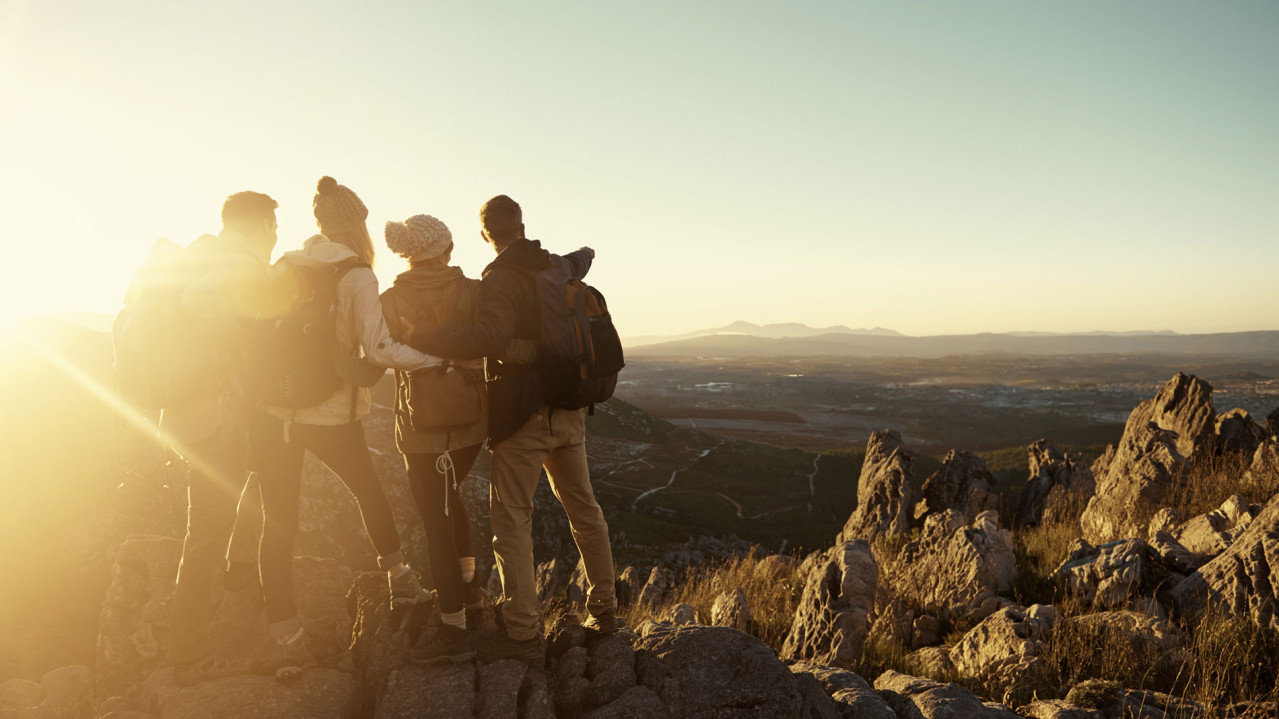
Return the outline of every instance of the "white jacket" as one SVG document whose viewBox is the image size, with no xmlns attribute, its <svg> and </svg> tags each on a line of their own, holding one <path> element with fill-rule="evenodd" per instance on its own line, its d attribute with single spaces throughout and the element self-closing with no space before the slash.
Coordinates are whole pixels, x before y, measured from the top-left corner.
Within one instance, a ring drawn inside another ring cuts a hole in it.
<svg viewBox="0 0 1279 719">
<path fill-rule="evenodd" d="M 354 355 L 362 356 L 375 365 L 395 369 L 412 370 L 441 364 L 441 360 L 394 341 L 391 337 L 383 316 L 376 276 L 370 268 L 358 267 L 345 272 L 337 285 L 336 343 Z M 268 407 L 268 412 L 287 421 L 313 425 L 339 425 L 351 421 L 352 385 L 344 384 L 329 399 L 313 407 L 297 410 Z M 305 267 L 319 267 L 336 264 L 357 257 L 351 249 L 322 235 L 315 235 L 308 239 L 300 250 L 285 253 L 275 265 L 286 262 Z M 367 415 L 371 408 L 371 394 L 368 388 L 358 388 L 354 395 L 356 399 L 355 420 Z"/>
</svg>

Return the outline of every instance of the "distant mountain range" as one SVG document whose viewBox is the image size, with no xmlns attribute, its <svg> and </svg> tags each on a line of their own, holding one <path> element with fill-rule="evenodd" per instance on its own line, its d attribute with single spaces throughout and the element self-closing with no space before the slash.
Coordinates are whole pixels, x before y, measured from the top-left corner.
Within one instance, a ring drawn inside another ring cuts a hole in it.
<svg viewBox="0 0 1279 719">
<path fill-rule="evenodd" d="M 775 339 L 832 335 L 880 336 L 899 337 L 905 336 L 893 330 L 880 327 L 855 329 L 842 325 L 820 328 L 813 328 L 801 323 L 780 323 L 761 325 L 739 320 L 723 327 L 701 330 L 677 335 L 625 337 L 626 344 L 633 347 L 718 335 L 740 335 Z"/>
<path fill-rule="evenodd" d="M 970 354 L 1055 355 L 1106 354 L 1153 354 L 1279 359 L 1279 331 L 1263 331 L 1207 334 L 1179 334 L 1171 331 L 1095 332 L 1067 334 L 1026 332 L 910 337 L 887 329 L 811 328 L 801 324 L 756 325 L 740 321 L 719 329 L 666 338 L 632 338 L 627 344 L 628 355 L 640 357 L 854 357 L 899 356 L 922 357 Z"/>
</svg>

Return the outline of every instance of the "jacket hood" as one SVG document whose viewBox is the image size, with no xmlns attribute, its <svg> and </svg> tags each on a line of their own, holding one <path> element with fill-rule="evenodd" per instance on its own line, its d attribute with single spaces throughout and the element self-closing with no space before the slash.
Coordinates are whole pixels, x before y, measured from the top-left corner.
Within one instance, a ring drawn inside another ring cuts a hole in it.
<svg viewBox="0 0 1279 719">
<path fill-rule="evenodd" d="M 357 259 L 357 255 L 349 248 L 342 244 L 331 240 L 322 234 L 316 234 L 306 240 L 301 249 L 284 253 L 281 258 L 300 267 L 319 267 L 335 265 L 347 260 Z"/>
<path fill-rule="evenodd" d="M 397 276 L 392 286 L 407 290 L 416 291 L 431 290 L 446 286 L 459 279 L 464 278 L 464 274 L 461 268 L 447 265 L 431 265 L 411 268 Z"/>
<path fill-rule="evenodd" d="M 484 276 L 497 267 L 504 266 L 515 266 L 534 269 L 540 269 L 550 265 L 550 253 L 542 248 L 538 240 L 521 239 L 514 242 L 498 255 L 496 259 L 485 268 Z"/>
</svg>

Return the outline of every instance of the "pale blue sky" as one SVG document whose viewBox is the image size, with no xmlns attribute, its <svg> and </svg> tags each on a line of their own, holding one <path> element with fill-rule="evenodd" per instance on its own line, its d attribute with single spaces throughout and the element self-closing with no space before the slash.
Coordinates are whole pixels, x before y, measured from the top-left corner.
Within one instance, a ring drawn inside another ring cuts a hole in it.
<svg viewBox="0 0 1279 719">
<path fill-rule="evenodd" d="M 673 333 L 740 320 L 889 327 L 911 334 L 1018 330 L 1171 329 L 1185 332 L 1274 329 L 1279 288 L 1279 4 L 1271 2 L 1066 2 L 596 3 L 176 3 L 3 2 L 0 16 L 0 210 L 7 219 L 6 256 L 28 270 L 0 290 L 4 310 L 115 309 L 128 273 L 159 234 L 183 242 L 216 228 L 221 198 L 242 188 L 267 192 L 281 201 L 281 250 L 293 248 L 314 231 L 309 204 L 318 176 L 329 173 L 362 194 L 378 245 L 383 222 L 426 211 L 453 228 L 461 266 L 476 274 L 492 255 L 476 238 L 475 211 L 491 194 L 508 193 L 524 205 L 529 234 L 562 252 L 590 244 L 599 254 L 591 279 L 605 292 L 626 335 Z M 377 267 L 386 284 L 403 265 L 385 251 Z"/>
</svg>

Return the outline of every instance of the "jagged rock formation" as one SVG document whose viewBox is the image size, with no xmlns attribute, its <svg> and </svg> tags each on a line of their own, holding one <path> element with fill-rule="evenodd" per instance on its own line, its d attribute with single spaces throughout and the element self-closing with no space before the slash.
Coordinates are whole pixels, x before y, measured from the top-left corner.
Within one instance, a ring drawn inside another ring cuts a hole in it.
<svg viewBox="0 0 1279 719">
<path fill-rule="evenodd" d="M 966 676 L 984 679 L 1002 687 L 1010 686 L 1019 679 L 1038 670 L 1042 660 L 1040 656 L 1056 620 L 1056 611 L 1050 606 L 1034 605 L 1029 608 L 1004 608 L 984 619 L 949 650 L 948 657 L 956 670 Z"/>
<path fill-rule="evenodd" d="M 1016 719 L 1017 715 L 1003 705 L 983 703 L 976 695 L 956 684 L 944 684 L 924 679 L 913 677 L 890 670 L 880 675 L 874 682 L 874 687 L 886 701 L 898 717 L 912 717 L 926 719 Z"/>
<path fill-rule="evenodd" d="M 925 479 L 921 489 L 922 499 L 915 509 L 916 519 L 951 508 L 962 514 L 966 522 L 970 521 L 983 511 L 998 509 L 999 503 L 996 478 L 987 469 L 984 460 L 966 451 L 950 450 L 944 459 L 942 468 Z"/>
<path fill-rule="evenodd" d="M 1100 607 L 1123 607 L 1130 601 L 1153 591 L 1155 586 L 1167 573 L 1160 573 L 1159 558 L 1143 539 L 1134 538 L 1112 542 L 1095 547 L 1082 538 L 1072 543 L 1068 556 L 1054 572 L 1054 578 L 1064 582 L 1069 593 L 1086 603 Z"/>
<path fill-rule="evenodd" d="M 1082 508 L 1095 491 L 1095 480 L 1091 469 L 1077 459 L 1064 454 L 1051 441 L 1040 439 L 1028 446 L 1029 477 L 1023 490 L 1017 521 L 1020 526 L 1030 526 L 1043 522 L 1073 521 L 1077 508 Z"/>
<path fill-rule="evenodd" d="M 952 509 L 928 517 L 921 536 L 904 547 L 894 562 L 892 573 L 884 583 L 895 595 L 912 607 L 923 610 L 935 608 L 955 617 L 981 617 L 1005 603 L 997 598 L 1010 590 L 1017 571 L 1011 534 L 999 526 L 999 513 L 994 511 L 982 512 L 966 527 L 962 515 Z"/>
<path fill-rule="evenodd" d="M 841 544 L 806 561 L 812 567 L 803 578 L 805 588 L 781 654 L 784 659 L 809 661 L 851 670 L 861 659 L 866 637 L 869 631 L 869 615 L 873 609 L 878 585 L 878 567 L 869 545 L 864 539 Z"/>
<path fill-rule="evenodd" d="M 638 606 L 654 609 L 670 598 L 673 592 L 676 579 L 673 571 L 663 566 L 656 566 L 651 571 L 647 581 L 639 593 Z"/>
<path fill-rule="evenodd" d="M 1119 444 L 1112 457 L 1105 457 L 1094 467 L 1105 471 L 1098 475 L 1096 492 L 1081 517 L 1080 524 L 1084 538 L 1094 543 L 1135 536 L 1144 536 L 1151 518 L 1166 501 L 1170 493 L 1184 475 L 1187 463 L 1211 454 L 1215 443 L 1215 414 L 1213 410 L 1211 385 L 1197 378 L 1178 373 L 1152 399 L 1144 401 L 1131 413 Z"/>
<path fill-rule="evenodd" d="M 1279 566 L 1279 495 L 1276 495 L 1224 552 L 1179 582 L 1171 591 L 1174 602 L 1186 612 L 1196 614 L 1212 606 L 1237 615 L 1251 616 L 1258 624 L 1279 629 L 1279 581 L 1274 575 L 1274 568 Z"/>
<path fill-rule="evenodd" d="M 857 507 L 846 523 L 837 540 L 836 544 L 863 539 L 873 544 L 880 538 L 909 532 L 915 505 L 920 499 L 914 476 L 914 453 L 903 445 L 901 436 L 896 430 L 878 430 L 871 434 L 858 483 Z"/>
<path fill-rule="evenodd" d="M 1234 495 L 1226 500 L 1219 508 L 1193 518 L 1176 528 L 1171 534 L 1183 546 L 1197 557 L 1201 563 L 1224 552 L 1242 532 L 1243 533 L 1261 510 L 1261 506 L 1248 504 L 1241 495 Z"/>
<path fill-rule="evenodd" d="M 1268 435 L 1267 430 L 1257 423 L 1247 411 L 1240 408 L 1235 408 L 1217 416 L 1215 421 L 1216 453 L 1221 455 L 1236 454 L 1252 456 Z"/>
</svg>

